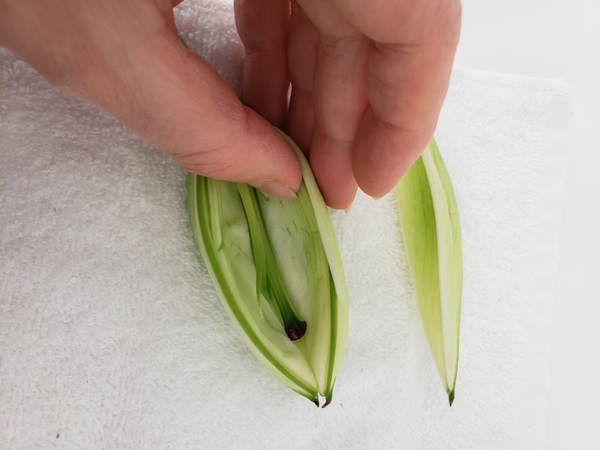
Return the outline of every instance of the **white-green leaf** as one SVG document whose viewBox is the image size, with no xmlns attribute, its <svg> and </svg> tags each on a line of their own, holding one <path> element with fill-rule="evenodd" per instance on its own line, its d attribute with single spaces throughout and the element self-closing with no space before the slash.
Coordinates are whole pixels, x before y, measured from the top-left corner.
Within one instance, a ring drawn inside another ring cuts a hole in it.
<svg viewBox="0 0 600 450">
<path fill-rule="evenodd" d="M 422 155 L 402 178 L 396 187 L 404 241 L 422 320 L 439 374 L 452 404 L 454 397 L 458 363 L 460 316 L 462 289 L 462 252 L 460 226 L 457 205 L 450 178 L 433 137 Z"/>
<path fill-rule="evenodd" d="M 215 180 L 192 174 L 188 174 L 188 205 L 194 238 L 221 301 L 237 330 L 252 353 L 276 377 L 297 392 L 319 405 L 319 396 L 326 397 L 325 407 L 331 400 L 333 387 L 346 344 L 348 316 L 347 296 L 341 258 L 330 217 L 307 161 L 296 145 L 282 133 L 296 152 L 302 166 L 303 181 L 296 200 L 284 200 L 264 194 L 250 186 Z M 297 325 L 306 321 L 306 333 L 293 341 L 288 336 L 291 322 Z"/>
</svg>

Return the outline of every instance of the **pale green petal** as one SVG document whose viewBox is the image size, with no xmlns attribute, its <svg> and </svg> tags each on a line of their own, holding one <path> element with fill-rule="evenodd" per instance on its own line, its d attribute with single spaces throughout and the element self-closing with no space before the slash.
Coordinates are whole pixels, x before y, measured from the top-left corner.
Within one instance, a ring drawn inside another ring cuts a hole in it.
<svg viewBox="0 0 600 450">
<path fill-rule="evenodd" d="M 403 235 L 416 294 L 423 323 L 432 351 L 437 368 L 451 403 L 454 398 L 458 361 L 461 298 L 462 294 L 462 251 L 459 219 L 457 205 L 451 182 L 435 141 L 432 139 L 420 158 L 402 178 L 396 188 L 398 199 Z"/>
<path fill-rule="evenodd" d="M 239 195 L 248 191 L 245 186 L 238 190 L 235 183 L 213 180 L 191 174 L 188 178 L 188 203 L 194 238 L 219 296 L 229 316 L 248 347 L 261 363 L 279 379 L 295 391 L 318 403 L 318 395 L 325 396 L 329 402 L 345 346 L 348 320 L 347 297 L 341 259 L 330 217 L 305 158 L 297 147 L 284 135 L 293 146 L 301 162 L 303 174 L 303 182 L 295 200 L 282 200 L 257 191 L 255 207 L 264 221 L 277 266 L 266 268 L 272 278 L 275 269 L 281 275 L 284 285 L 280 291 L 287 291 L 292 309 L 307 325 L 306 334 L 295 342 L 289 339 L 279 322 L 281 315 L 265 301 L 258 301 L 255 263 L 247 220 L 254 220 L 246 214 Z M 266 246 L 265 236 L 261 235 L 256 241 Z M 260 268 L 261 279 L 266 275 Z M 255 253 L 264 253 L 255 247 Z"/>
</svg>

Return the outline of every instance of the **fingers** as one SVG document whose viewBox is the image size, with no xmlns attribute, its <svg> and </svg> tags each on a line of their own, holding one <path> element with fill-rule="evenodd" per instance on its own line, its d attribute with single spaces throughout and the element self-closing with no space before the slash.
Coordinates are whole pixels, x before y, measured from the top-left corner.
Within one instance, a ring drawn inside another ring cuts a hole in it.
<svg viewBox="0 0 600 450">
<path fill-rule="evenodd" d="M 363 191 L 374 197 L 381 197 L 394 187 L 398 180 L 420 155 L 435 130 L 437 120 L 447 89 L 460 30 L 461 5 L 459 1 L 445 0 L 434 2 L 407 1 L 401 2 L 377 0 L 377 5 L 359 0 L 332 0 L 345 18 L 353 23 L 373 41 L 368 60 L 368 92 L 370 105 L 360 125 L 354 145 L 352 167 L 357 182 Z"/>
<path fill-rule="evenodd" d="M 318 35 L 317 30 L 305 13 L 295 0 L 293 0 L 292 5 L 288 43 L 288 58 L 289 70 L 292 88 L 288 113 L 285 129 L 287 133 L 307 155 L 312 139 L 314 127 L 313 85 Z"/>
<path fill-rule="evenodd" d="M 237 29 L 245 49 L 243 85 L 243 102 L 278 127 L 283 129 L 287 108 L 289 82 L 286 47 L 290 8 L 289 0 L 236 0 L 234 4 Z"/>
<path fill-rule="evenodd" d="M 370 44 L 363 34 L 349 28 L 347 35 L 331 37 L 322 33 L 318 49 L 315 77 L 315 105 L 316 127 L 310 151 L 310 161 L 320 188 L 327 204 L 333 208 L 344 209 L 348 207 L 354 198 L 357 188 L 352 165 L 352 154 L 357 131 L 368 105 L 367 86 L 367 57 Z"/>
<path fill-rule="evenodd" d="M 305 151 L 310 147 L 309 159 L 321 191 L 328 205 L 343 209 L 353 200 L 357 188 L 352 171 L 352 143 L 361 118 L 367 105 L 365 60 L 367 41 L 362 34 L 344 20 L 326 1 L 302 1 L 302 8 L 295 2 L 292 8 L 292 26 L 290 32 L 290 66 L 292 70 L 292 97 L 288 119 L 288 130 Z"/>
<path fill-rule="evenodd" d="M 417 45 L 376 45 L 371 53 L 369 63 L 369 97 L 370 107 L 363 119 L 356 139 L 353 157 L 353 169 L 357 181 L 363 191 L 374 197 L 381 197 L 394 187 L 399 179 L 417 159 L 433 134 L 447 88 L 453 61 L 454 49 L 436 42 Z"/>
<path fill-rule="evenodd" d="M 403 173 L 414 163 L 432 136 L 447 88 L 460 29 L 460 2 L 452 0 L 440 0 L 436 2 L 375 0 L 333 0 L 323 1 L 301 0 L 306 12 L 320 32 L 314 80 L 314 103 L 316 125 L 310 153 L 311 165 L 327 203 L 335 208 L 347 206 L 354 196 L 351 186 L 357 184 L 365 193 L 380 198 L 393 188 Z"/>
</svg>

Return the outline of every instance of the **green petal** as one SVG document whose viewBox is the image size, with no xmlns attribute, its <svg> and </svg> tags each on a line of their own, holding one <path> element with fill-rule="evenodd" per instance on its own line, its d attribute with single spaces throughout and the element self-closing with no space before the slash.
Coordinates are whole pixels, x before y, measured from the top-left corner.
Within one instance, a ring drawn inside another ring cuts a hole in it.
<svg viewBox="0 0 600 450">
<path fill-rule="evenodd" d="M 280 380 L 294 390 L 318 404 L 318 395 L 325 396 L 330 401 L 333 387 L 345 347 L 348 321 L 347 297 L 341 258 L 328 211 L 321 196 L 309 166 L 300 150 L 284 135 L 300 159 L 304 180 L 295 200 L 284 200 L 267 195 L 248 186 L 209 179 L 190 173 L 188 177 L 188 204 L 192 229 L 196 243 L 219 296 L 230 318 L 246 344 L 257 359 Z M 286 301 L 297 316 L 308 324 L 303 338 L 291 341 L 283 328 Z M 250 234 L 249 223 L 254 230 Z"/>
<path fill-rule="evenodd" d="M 406 250 L 422 320 L 440 377 L 448 394 L 451 405 L 454 398 L 458 361 L 461 298 L 462 294 L 462 252 L 460 228 L 457 205 L 451 182 L 435 141 L 432 139 L 420 158 L 402 178 L 396 188 L 399 205 L 402 228 Z"/>
</svg>

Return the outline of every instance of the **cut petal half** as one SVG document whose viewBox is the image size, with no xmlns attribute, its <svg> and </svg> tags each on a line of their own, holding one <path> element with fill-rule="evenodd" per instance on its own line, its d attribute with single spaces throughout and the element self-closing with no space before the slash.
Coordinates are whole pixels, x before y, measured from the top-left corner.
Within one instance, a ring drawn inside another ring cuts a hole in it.
<svg viewBox="0 0 600 450">
<path fill-rule="evenodd" d="M 422 155 L 399 182 L 396 189 L 399 206 L 402 230 L 411 273 L 422 320 L 439 374 L 448 395 L 450 404 L 453 403 L 458 364 L 460 316 L 462 289 L 462 248 L 460 227 L 457 204 L 450 178 L 433 137 Z"/>
<path fill-rule="evenodd" d="M 188 205 L 192 230 L 196 244 L 219 297 L 231 320 L 246 345 L 255 356 L 273 375 L 292 389 L 319 405 L 319 396 L 326 398 L 325 407 L 331 400 L 333 388 L 345 348 L 348 322 L 347 295 L 341 257 L 329 214 L 308 164 L 301 151 L 286 135 L 282 133 L 297 154 L 302 167 L 303 181 L 295 200 L 285 200 L 267 195 L 250 186 L 211 179 L 192 174 L 188 174 Z"/>
</svg>

